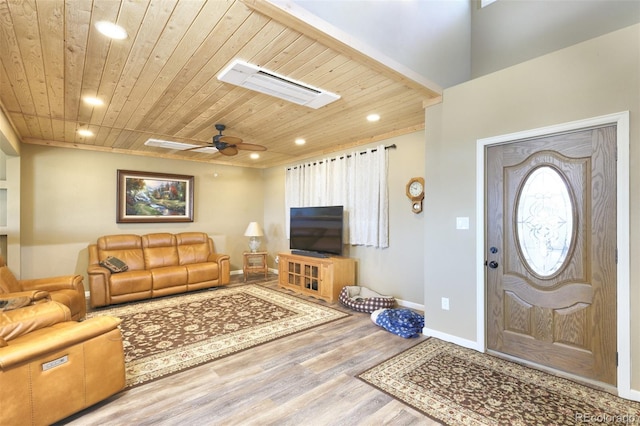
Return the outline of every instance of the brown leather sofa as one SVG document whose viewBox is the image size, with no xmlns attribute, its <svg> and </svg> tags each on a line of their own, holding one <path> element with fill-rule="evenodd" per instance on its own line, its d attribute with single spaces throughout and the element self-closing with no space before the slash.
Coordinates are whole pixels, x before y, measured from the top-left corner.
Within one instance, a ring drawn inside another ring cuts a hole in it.
<svg viewBox="0 0 640 426">
<path fill-rule="evenodd" d="M 215 253 L 213 241 L 206 233 L 198 232 L 174 233 L 157 233 L 142 235 L 127 234 L 103 236 L 89 246 L 89 261 L 88 272 L 90 292 L 90 303 L 92 307 L 97 307 L 138 300 L 152 298 L 228 284 L 230 275 L 229 255 Z M 103 265 L 109 256 L 126 264 L 126 272 L 113 272 Z"/>
<path fill-rule="evenodd" d="M 85 317 L 86 313 L 86 299 L 82 276 L 77 274 L 44 278 L 18 280 L 9 269 L 5 262 L 4 258 L 0 255 L 0 299 L 14 298 L 19 297 L 28 297 L 35 301 L 40 301 L 49 299 L 62 303 L 70 309 L 72 320 L 79 320 Z"/>
<path fill-rule="evenodd" d="M 125 369 L 122 336 L 118 326 L 120 322 L 118 318 L 103 316 L 93 318 L 80 322 L 72 321 L 70 310 L 63 304 L 53 301 L 47 301 L 9 310 L 0 307 L 0 419 L 0 424 L 13 425 L 48 425 L 65 418 L 94 404 L 122 390 L 125 385 Z"/>
</svg>

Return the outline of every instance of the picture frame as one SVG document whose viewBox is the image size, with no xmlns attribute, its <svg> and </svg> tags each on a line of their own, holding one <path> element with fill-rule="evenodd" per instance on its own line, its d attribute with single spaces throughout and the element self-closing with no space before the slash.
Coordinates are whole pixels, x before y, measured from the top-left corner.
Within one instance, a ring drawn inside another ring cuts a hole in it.
<svg viewBox="0 0 640 426">
<path fill-rule="evenodd" d="M 117 170 L 117 203 L 116 223 L 138 223 L 193 222 L 193 210 L 194 198 L 193 193 L 194 177 L 187 175 L 134 171 L 127 170 Z"/>
</svg>

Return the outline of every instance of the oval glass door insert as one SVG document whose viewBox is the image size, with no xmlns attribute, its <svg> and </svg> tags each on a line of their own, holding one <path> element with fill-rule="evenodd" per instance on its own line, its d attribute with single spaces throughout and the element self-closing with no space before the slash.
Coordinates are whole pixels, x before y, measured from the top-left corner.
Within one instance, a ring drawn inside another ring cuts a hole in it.
<svg viewBox="0 0 640 426">
<path fill-rule="evenodd" d="M 548 166 L 541 166 L 536 169 L 527 177 L 517 198 L 516 225 L 516 239 L 523 255 L 525 264 L 536 274 L 542 277 L 549 277 L 559 270 L 567 257 L 571 243 L 574 225 L 573 220 L 573 206 L 567 185 L 557 170 Z"/>
</svg>

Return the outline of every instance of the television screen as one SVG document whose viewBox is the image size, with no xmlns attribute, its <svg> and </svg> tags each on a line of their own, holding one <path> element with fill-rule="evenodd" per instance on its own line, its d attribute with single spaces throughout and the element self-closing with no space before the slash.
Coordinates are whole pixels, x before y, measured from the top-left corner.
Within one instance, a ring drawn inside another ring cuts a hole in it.
<svg viewBox="0 0 640 426">
<path fill-rule="evenodd" d="M 343 206 L 324 206 L 320 207 L 295 207 L 290 209 L 290 248 L 295 251 L 311 252 L 338 255 L 342 255 L 343 243 Z"/>
</svg>

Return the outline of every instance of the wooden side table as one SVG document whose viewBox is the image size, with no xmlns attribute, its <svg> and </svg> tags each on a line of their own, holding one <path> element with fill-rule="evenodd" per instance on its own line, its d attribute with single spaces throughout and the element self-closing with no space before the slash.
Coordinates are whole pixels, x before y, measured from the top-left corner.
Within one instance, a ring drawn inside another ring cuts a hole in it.
<svg viewBox="0 0 640 426">
<path fill-rule="evenodd" d="M 244 252 L 243 254 L 244 260 L 243 264 L 244 280 L 246 282 L 249 273 L 256 273 L 260 272 L 264 273 L 264 277 L 266 280 L 268 271 L 267 262 L 267 252 Z"/>
</svg>

